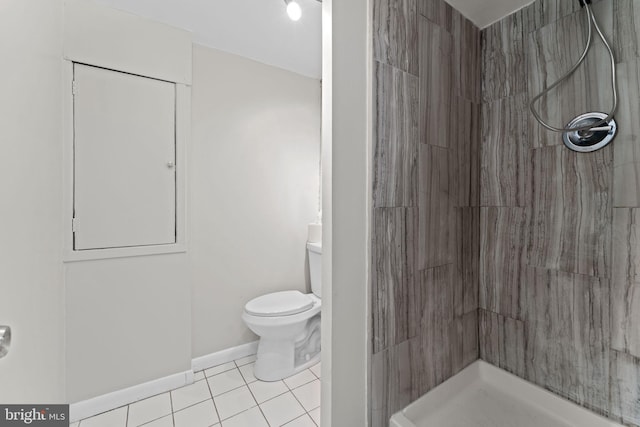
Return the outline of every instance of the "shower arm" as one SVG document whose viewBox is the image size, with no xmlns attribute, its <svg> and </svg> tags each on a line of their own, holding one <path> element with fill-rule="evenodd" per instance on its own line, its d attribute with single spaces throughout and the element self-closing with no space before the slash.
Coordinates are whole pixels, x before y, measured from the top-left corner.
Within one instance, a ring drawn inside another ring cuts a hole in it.
<svg viewBox="0 0 640 427">
<path fill-rule="evenodd" d="M 535 118 L 542 126 L 551 131 L 562 133 L 571 132 L 583 132 L 610 131 L 611 127 L 606 124 L 612 119 L 617 108 L 618 100 L 617 88 L 616 67 L 614 55 L 612 50 L 596 21 L 590 8 L 591 0 L 579 0 L 581 6 L 586 7 L 588 26 L 587 42 L 584 50 L 578 61 L 568 72 L 531 100 L 529 106 L 531 111 Z M 570 76 L 575 72 L 586 58 L 593 38 L 593 34 L 592 27 L 594 27 L 609 53 L 611 61 L 612 76 L 611 81 L 613 96 L 613 106 L 607 117 L 599 121 L 588 126 L 577 127 L 573 128 L 559 128 L 552 126 L 545 122 L 535 108 L 537 101 L 544 96 Z"/>
</svg>

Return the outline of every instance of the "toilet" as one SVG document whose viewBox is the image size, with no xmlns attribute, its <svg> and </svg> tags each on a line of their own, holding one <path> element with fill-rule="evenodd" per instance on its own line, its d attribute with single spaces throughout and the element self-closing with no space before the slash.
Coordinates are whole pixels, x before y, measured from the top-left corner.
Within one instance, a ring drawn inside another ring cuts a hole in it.
<svg viewBox="0 0 640 427">
<path fill-rule="evenodd" d="M 320 361 L 321 271 L 321 243 L 307 243 L 310 277 L 312 293 L 308 294 L 293 290 L 271 293 L 253 299 L 246 304 L 242 317 L 248 327 L 260 337 L 256 361 L 254 367 L 254 374 L 257 379 L 264 381 L 277 381 L 295 374 L 315 364 Z"/>
</svg>

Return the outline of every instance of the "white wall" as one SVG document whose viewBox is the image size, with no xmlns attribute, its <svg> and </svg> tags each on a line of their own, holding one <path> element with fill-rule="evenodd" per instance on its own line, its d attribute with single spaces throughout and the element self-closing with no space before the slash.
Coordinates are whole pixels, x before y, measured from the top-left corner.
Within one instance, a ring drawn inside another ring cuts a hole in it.
<svg viewBox="0 0 640 427">
<path fill-rule="evenodd" d="M 64 402 L 64 362 L 63 295 L 61 251 L 62 233 L 61 202 L 62 198 L 61 99 L 62 6 L 59 0 L 3 0 L 0 4 L 0 55 L 2 62 L 0 69 L 0 139 L 3 161 L 0 170 L 1 193 L 0 212 L 0 273 L 0 323 L 13 326 L 13 345 L 8 355 L 0 361 L 0 403 Z"/>
<path fill-rule="evenodd" d="M 70 402 L 77 402 L 191 369 L 190 314 L 190 284 L 188 278 L 187 255 L 183 253 L 66 263 L 67 357 L 67 397 Z"/>
<path fill-rule="evenodd" d="M 322 333 L 322 368 L 323 374 L 321 380 L 321 420 L 323 426 L 331 427 L 332 417 L 332 333 L 332 301 L 333 297 L 332 286 L 332 214 L 332 138 L 333 100 L 332 93 L 333 89 L 332 56 L 332 0 L 324 0 L 322 4 L 322 133 L 322 174 L 321 178 L 323 222 L 322 290 L 323 300 L 321 325 Z"/>
<path fill-rule="evenodd" d="M 191 285 L 189 281 L 187 253 L 167 254 L 65 262 L 67 400 L 73 403 L 190 370 L 191 366 Z M 65 0 L 64 54 L 66 59 L 189 84 L 191 80 L 191 46 L 190 33 L 152 22 L 84 0 Z M 177 193 L 177 211 L 182 211 L 181 201 L 185 192 L 178 174 Z M 178 97 L 177 136 L 188 134 L 180 126 L 180 118 L 185 115 Z M 70 133 L 65 138 L 66 156 L 71 159 Z M 181 150 L 177 149 L 177 166 L 181 167 Z M 70 217 L 71 196 L 65 202 Z M 70 93 L 65 93 L 65 102 L 71 103 Z M 65 117 L 65 125 L 71 125 L 71 117 Z M 68 80 L 63 87 L 70 89 Z M 65 78 L 72 79 L 70 72 Z M 69 170 L 73 163 L 68 160 Z M 72 189 L 69 181 L 67 191 Z"/>
<path fill-rule="evenodd" d="M 246 327 L 241 319 L 244 304 L 252 298 L 273 291 L 291 289 L 308 291 L 306 257 L 307 224 L 316 220 L 318 208 L 320 137 L 320 81 L 237 56 L 196 45 L 193 52 L 192 133 L 189 174 L 190 196 L 190 269 L 193 286 L 192 314 L 193 318 L 193 357 L 198 357 L 257 339 Z"/>
<path fill-rule="evenodd" d="M 332 1 L 332 111 L 331 192 L 326 195 L 331 198 L 331 211 L 322 214 L 331 216 L 330 232 L 332 236 L 331 253 L 331 309 L 332 313 L 331 346 L 331 419 L 321 421 L 326 426 L 364 427 L 368 425 L 368 372 L 370 347 L 369 326 L 369 297 L 370 245 L 369 220 L 371 199 L 372 119 L 372 51 L 371 44 L 372 2 L 368 0 Z"/>
</svg>

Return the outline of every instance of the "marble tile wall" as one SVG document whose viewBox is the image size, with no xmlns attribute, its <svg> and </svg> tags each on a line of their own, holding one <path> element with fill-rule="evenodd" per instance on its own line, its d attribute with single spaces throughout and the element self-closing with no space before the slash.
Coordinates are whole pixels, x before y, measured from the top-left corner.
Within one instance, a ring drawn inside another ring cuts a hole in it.
<svg viewBox="0 0 640 427">
<path fill-rule="evenodd" d="M 620 132 L 613 145 L 593 154 L 576 154 L 565 149 L 559 136 L 540 128 L 529 111 L 529 100 L 571 66 L 584 42 L 583 15 L 576 1 L 538 0 L 481 32 L 443 0 L 375 0 L 373 21 L 375 125 L 372 248 L 372 426 L 385 426 L 390 415 L 480 357 L 595 411 L 632 426 L 640 426 L 640 272 L 640 2 L 634 0 L 594 0 L 594 10 L 609 39 L 614 41 L 620 97 L 617 115 Z M 537 105 L 543 116 L 559 126 L 586 109 L 606 111 L 613 100 L 606 84 L 610 76 L 603 47 L 596 43 L 594 51 L 572 79 Z"/>
<path fill-rule="evenodd" d="M 527 200 L 529 188 L 530 165 L 527 158 L 530 151 L 530 142 L 527 136 L 527 117 L 521 113 L 527 109 L 527 98 L 525 92 L 515 95 L 484 103 L 483 107 L 481 161 L 481 206 L 525 206 Z"/>
<path fill-rule="evenodd" d="M 620 100 L 616 116 L 620 132 L 611 146 L 591 154 L 576 154 L 563 147 L 560 135 L 543 130 L 533 119 L 527 102 L 566 71 L 577 58 L 584 42 L 584 15 L 575 0 L 539 0 L 482 31 L 482 121 L 480 155 L 480 179 L 479 334 L 481 358 L 597 412 L 631 426 L 640 426 L 640 219 L 640 17 L 639 0 L 597 0 L 592 9 L 615 49 Z M 553 91 L 537 105 L 542 115 L 555 125 L 562 125 L 575 116 L 588 110 L 609 111 L 612 99 L 608 84 L 610 72 L 604 47 L 596 42 L 592 53 L 570 82 Z"/>
<path fill-rule="evenodd" d="M 374 0 L 373 22 L 375 131 L 373 167 L 372 260 L 371 426 L 387 427 L 390 416 L 478 358 L 478 291 L 480 248 L 480 155 L 481 91 L 480 68 L 481 50 L 480 31 L 443 0 Z"/>
</svg>

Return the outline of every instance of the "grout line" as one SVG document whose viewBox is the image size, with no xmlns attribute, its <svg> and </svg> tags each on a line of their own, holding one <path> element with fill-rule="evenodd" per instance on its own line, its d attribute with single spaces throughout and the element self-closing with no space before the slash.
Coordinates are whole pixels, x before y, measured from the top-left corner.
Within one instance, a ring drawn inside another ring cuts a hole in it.
<svg viewBox="0 0 640 427">
<path fill-rule="evenodd" d="M 311 415 L 312 414 L 309 414 L 310 418 L 311 418 L 313 423 L 318 427 L 320 427 L 320 426 L 316 421 Z"/>
<path fill-rule="evenodd" d="M 166 414 L 162 416 L 146 422 L 137 426 L 130 426 L 133 427 L 143 427 L 149 424 L 164 418 L 171 416 L 173 421 L 173 412 L 169 413 L 171 414 Z"/>
<path fill-rule="evenodd" d="M 315 377 L 309 381 L 299 385 L 293 388 L 289 387 L 285 381 L 285 385 L 292 391 L 297 389 L 301 387 L 309 384 L 320 379 L 314 374 L 313 373 L 311 374 Z"/>
<path fill-rule="evenodd" d="M 254 393 L 249 386 L 249 384 L 246 380 L 242 374 L 239 370 L 239 368 L 235 368 L 240 372 L 240 374 L 242 378 L 245 383 L 245 385 L 249 391 L 255 402 L 258 407 L 260 406 L 260 403 L 258 403 L 257 399 Z M 261 408 L 260 411 L 262 412 Z M 235 360 L 234 363 L 236 363 Z M 266 416 L 265 419 L 266 421 Z"/>
<path fill-rule="evenodd" d="M 211 387 L 208 381 L 208 377 L 205 376 L 205 381 L 207 382 L 207 386 L 212 397 L 212 402 L 214 406 L 214 410 L 215 410 L 217 416 L 218 422 L 219 423 L 221 424 L 222 420 L 220 416 L 220 414 L 215 403 L 215 402 L 212 391 L 211 392 Z"/>
<path fill-rule="evenodd" d="M 220 397 L 233 391 L 235 391 L 243 387 L 249 387 L 245 384 L 239 386 L 224 392 L 216 395 L 214 395 L 211 393 L 212 394 L 212 398 L 219 397 Z"/>
<path fill-rule="evenodd" d="M 260 405 L 257 405 L 258 409 L 262 415 L 263 418 L 268 425 L 271 426 L 270 422 L 269 421 L 263 411 Z"/>
<path fill-rule="evenodd" d="M 192 407 L 200 404 L 205 402 L 209 400 L 213 400 L 212 398 L 208 398 L 208 399 L 203 400 L 189 405 L 182 408 L 176 411 L 172 411 L 172 413 L 182 412 L 183 411 Z M 162 418 L 161 416 L 160 418 Z M 215 407 L 215 404 L 214 405 Z"/>
<path fill-rule="evenodd" d="M 285 427 L 295 421 L 301 418 L 305 417 L 305 415 L 310 418 L 313 423 L 315 424 L 315 423 L 308 413 L 306 411 L 305 413 L 289 421 L 282 425 L 282 427 Z"/>
<path fill-rule="evenodd" d="M 307 413 L 312 420 L 315 425 L 319 427 L 321 426 L 316 422 L 314 418 L 310 413 L 312 411 L 314 411 L 321 408 L 321 405 L 316 408 L 312 409 L 312 410 L 307 412 Z"/>
<path fill-rule="evenodd" d="M 253 392 L 249 386 L 249 383 L 244 376 L 240 370 L 238 366 L 237 368 L 238 370 L 245 383 L 245 385 L 251 394 L 253 398 L 257 405 L 257 407 L 261 414 L 267 425 L 271 426 L 259 403 L 258 403 L 256 398 Z M 252 381 L 252 383 L 258 381 L 260 381 L 256 379 L 256 381 Z M 234 362 L 237 366 L 238 365 L 235 360 Z M 249 364 L 249 363 L 247 364 L 241 366 L 245 366 Z M 255 361 L 251 362 L 250 363 L 255 363 Z"/>
<path fill-rule="evenodd" d="M 256 379 L 255 379 L 252 381 L 251 382 L 247 381 L 247 380 L 242 373 L 241 371 L 241 375 L 247 386 L 256 382 L 261 381 Z"/>
<path fill-rule="evenodd" d="M 292 394 L 294 398 L 299 404 L 303 409 L 305 412 L 306 413 L 307 411 L 305 407 L 302 403 L 292 391 L 291 394 Z"/>
<path fill-rule="evenodd" d="M 207 369 L 202 371 L 205 378 L 210 378 L 210 377 L 224 373 L 234 369 L 238 369 L 234 361 L 234 367 L 216 373 L 211 375 L 207 375 L 206 372 L 208 370 L 212 369 L 216 367 L 225 365 L 233 362 L 228 362 L 224 364 L 223 364 L 208 368 Z"/>
<path fill-rule="evenodd" d="M 313 380 L 301 385 L 297 387 L 290 391 L 297 390 L 302 387 L 306 386 L 316 381 L 320 381 L 320 380 L 316 378 L 317 379 L 313 379 Z"/>
<path fill-rule="evenodd" d="M 240 371 L 237 367 L 232 369 L 237 370 L 244 383 L 244 384 L 216 395 L 214 396 L 210 384 L 208 383 L 208 379 L 213 377 L 213 376 L 205 378 L 207 379 L 207 383 L 209 387 L 210 393 L 212 397 L 218 397 L 245 386 L 248 388 L 249 383 L 246 380 Z M 223 372 L 223 373 L 231 371 L 231 370 Z M 215 374 L 218 375 L 223 374 L 221 373 L 219 374 Z"/>
<path fill-rule="evenodd" d="M 170 391 L 166 391 L 168 392 L 161 393 L 148 398 L 142 399 L 128 405 L 127 425 L 128 425 L 128 421 L 130 410 L 130 406 L 133 404 L 149 399 L 166 394 L 169 396 L 170 400 L 170 412 L 169 414 L 165 414 L 163 415 L 148 421 L 146 421 L 138 426 L 143 426 L 149 424 L 158 420 L 162 418 L 164 418 L 170 415 L 173 416 L 173 407 L 171 403 L 171 395 Z M 127 426 L 130 427 L 139 427 L 137 426 Z"/>
<path fill-rule="evenodd" d="M 255 405 L 229 417 L 224 419 L 227 420 L 250 410 L 254 408 L 259 406 L 256 399 L 243 376 L 238 367 L 235 361 L 232 362 L 236 365 L 236 367 L 224 372 L 227 372 L 233 369 L 238 371 L 245 384 L 241 386 L 235 388 L 224 393 L 218 395 L 215 397 L 219 397 L 232 391 L 237 390 L 243 387 L 246 387 L 250 393 L 253 399 L 254 399 Z M 221 418 L 214 400 L 214 406 L 218 415 L 218 419 L 220 424 L 222 424 L 223 419 Z M 207 379 L 207 383 L 209 387 L 211 395 L 213 395 L 210 386 L 208 382 L 208 376 Z M 266 422 L 266 416 L 265 419 Z M 261 409 L 260 410 L 262 413 Z M 264 413 L 263 416 L 264 418 Z"/>
<path fill-rule="evenodd" d="M 172 425 L 175 427 L 175 419 L 174 415 L 175 411 L 174 410 L 173 397 L 171 392 L 170 390 L 169 394 L 171 406 L 171 417 Z"/>
<path fill-rule="evenodd" d="M 317 375 L 311 368 L 316 366 L 322 362 L 319 362 L 317 363 L 311 367 L 307 368 L 316 378 L 321 379 L 321 376 Z"/>
<path fill-rule="evenodd" d="M 240 374 L 240 375 L 244 382 L 247 387 L 248 387 L 249 384 L 244 376 L 238 367 L 236 367 L 236 368 Z"/>
<path fill-rule="evenodd" d="M 245 384 L 245 385 L 248 389 L 256 404 L 257 406 L 258 404 L 259 407 L 260 403 L 258 403 L 257 399 L 254 393 L 248 385 L 249 384 Z"/>
<path fill-rule="evenodd" d="M 254 405 L 233 415 L 227 417 L 219 421 L 220 425 L 223 421 L 227 421 L 232 418 L 249 411 L 255 408 L 259 407 L 259 405 Z"/>
<path fill-rule="evenodd" d="M 264 401 L 260 403 L 258 403 L 258 406 L 275 399 L 284 395 L 288 393 L 293 395 L 293 394 L 291 390 L 287 390 L 283 392 Z M 252 394 L 253 396 L 253 393 L 249 387 L 249 390 Z M 254 395 L 254 399 L 257 403 L 257 400 Z"/>
<path fill-rule="evenodd" d="M 126 405 L 126 412 L 125 423 L 125 427 L 128 426 L 129 413 L 130 405 Z"/>
<path fill-rule="evenodd" d="M 281 393 L 266 400 L 258 404 L 259 405 L 263 404 L 275 399 L 284 395 L 288 393 L 292 393 L 292 392 L 288 390 L 286 391 Z"/>
<path fill-rule="evenodd" d="M 241 365 L 237 362 L 240 360 L 245 359 L 256 356 L 256 354 L 252 354 L 233 361 L 234 364 L 238 367 L 244 366 L 250 363 L 256 362 L 255 361 L 255 359 L 247 362 Z"/>
</svg>

